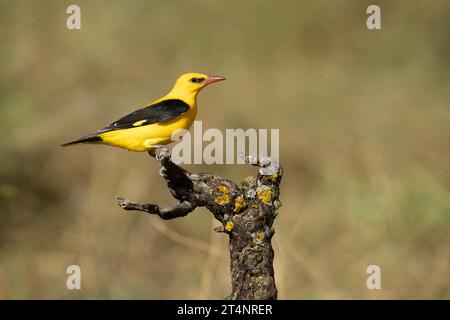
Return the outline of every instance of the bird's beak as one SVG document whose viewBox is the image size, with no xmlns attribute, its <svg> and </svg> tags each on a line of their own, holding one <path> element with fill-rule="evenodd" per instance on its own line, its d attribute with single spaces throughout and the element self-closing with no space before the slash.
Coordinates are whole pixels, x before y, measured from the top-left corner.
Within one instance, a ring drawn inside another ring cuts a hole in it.
<svg viewBox="0 0 450 320">
<path fill-rule="evenodd" d="M 225 80 L 225 78 L 220 76 L 208 76 L 205 81 L 205 85 L 208 85 L 212 83 L 221 81 Z"/>
</svg>

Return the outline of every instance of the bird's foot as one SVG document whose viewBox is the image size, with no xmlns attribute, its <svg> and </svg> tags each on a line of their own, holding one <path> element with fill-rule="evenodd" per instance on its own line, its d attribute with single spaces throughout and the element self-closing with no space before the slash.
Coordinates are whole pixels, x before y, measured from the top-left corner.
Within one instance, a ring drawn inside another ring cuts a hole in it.
<svg viewBox="0 0 450 320">
<path fill-rule="evenodd" d="M 154 147 L 156 156 L 155 156 L 158 161 L 162 161 L 168 159 L 169 161 L 171 157 L 171 153 L 169 148 L 163 145 L 155 145 Z"/>
<path fill-rule="evenodd" d="M 170 149 L 164 145 L 152 145 L 152 148 L 147 151 L 150 156 L 157 159 L 159 161 L 166 160 L 164 159 L 169 159 L 170 161 L 171 156 Z"/>
</svg>

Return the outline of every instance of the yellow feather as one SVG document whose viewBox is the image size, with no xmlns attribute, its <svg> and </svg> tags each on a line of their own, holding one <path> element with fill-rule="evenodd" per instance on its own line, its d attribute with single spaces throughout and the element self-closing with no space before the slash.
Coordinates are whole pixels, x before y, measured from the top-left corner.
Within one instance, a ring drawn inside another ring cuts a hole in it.
<svg viewBox="0 0 450 320">
<path fill-rule="evenodd" d="M 133 126 L 140 126 L 144 123 L 148 121 L 146 120 L 141 120 L 139 121 L 138 121 L 134 123 L 133 122 Z"/>
<path fill-rule="evenodd" d="M 151 148 L 151 145 L 155 145 L 168 144 L 172 142 L 171 138 L 173 133 L 178 129 L 189 129 L 195 119 L 196 113 L 196 107 L 194 104 L 187 112 L 172 120 L 162 123 L 157 123 L 138 127 L 116 130 L 103 133 L 99 135 L 105 144 L 123 148 L 133 151 L 146 151 Z"/>
</svg>

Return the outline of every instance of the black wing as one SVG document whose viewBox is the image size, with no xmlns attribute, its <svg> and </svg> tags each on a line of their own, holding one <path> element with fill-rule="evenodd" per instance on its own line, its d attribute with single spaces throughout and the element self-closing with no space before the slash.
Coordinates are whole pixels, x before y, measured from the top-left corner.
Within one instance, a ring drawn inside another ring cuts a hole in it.
<svg viewBox="0 0 450 320">
<path fill-rule="evenodd" d="M 189 105 L 183 101 L 178 99 L 168 99 L 137 110 L 123 117 L 106 127 L 96 132 L 96 134 L 119 129 L 129 128 L 146 125 L 168 121 L 175 118 L 180 115 L 189 110 Z"/>
</svg>

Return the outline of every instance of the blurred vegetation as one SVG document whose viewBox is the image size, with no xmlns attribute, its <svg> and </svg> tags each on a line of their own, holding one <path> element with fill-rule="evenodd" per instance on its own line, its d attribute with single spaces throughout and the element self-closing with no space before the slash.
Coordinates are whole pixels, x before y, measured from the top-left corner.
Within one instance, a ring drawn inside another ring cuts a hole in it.
<svg viewBox="0 0 450 320">
<path fill-rule="evenodd" d="M 0 148 L 0 298 L 89 298 L 224 298 L 229 292 L 227 237 L 210 231 L 215 224 L 207 211 L 200 209 L 182 220 L 163 222 L 142 213 L 124 214 L 116 205 L 115 196 L 125 196 L 133 200 L 174 203 L 158 172 L 158 164 L 146 155 L 103 146 L 60 148 L 59 144 L 96 129 L 164 94 L 180 73 L 196 71 L 227 76 L 227 80 L 204 91 L 199 98 L 199 116 L 207 128 L 280 128 L 281 161 L 285 168 L 281 199 L 283 203 L 275 228 L 275 267 L 280 299 L 315 298 L 450 298 L 450 102 L 450 1 L 422 1 L 220 1 L 80 1 L 83 29 L 71 32 L 65 28 L 67 1 L 0 1 Z M 187 170 L 215 172 L 239 181 L 256 171 L 243 165 L 189 166 Z M 369 31 L 365 24 L 367 5 L 378 3 L 382 10 L 382 31 Z M 366 267 L 374 263 L 382 267 L 382 291 L 366 289 Z M 66 290 L 66 269 L 71 263 L 81 266 L 83 290 Z M 189 238 L 190 246 L 180 244 L 180 236 Z"/>
</svg>

